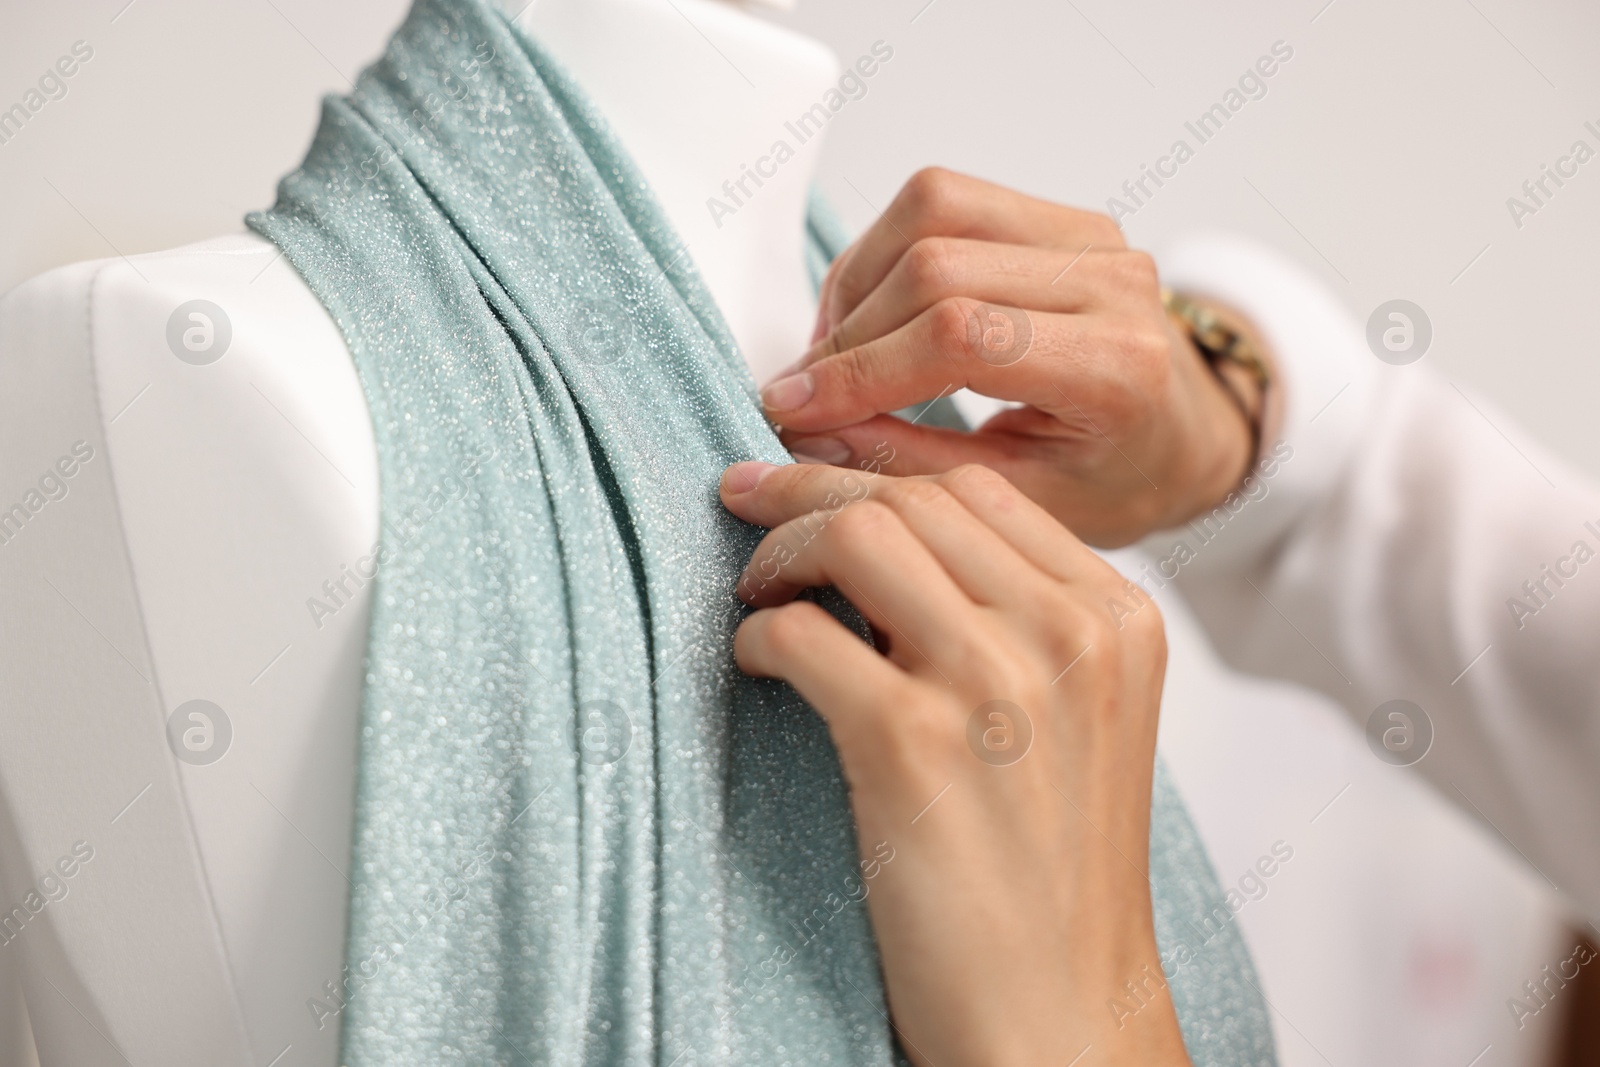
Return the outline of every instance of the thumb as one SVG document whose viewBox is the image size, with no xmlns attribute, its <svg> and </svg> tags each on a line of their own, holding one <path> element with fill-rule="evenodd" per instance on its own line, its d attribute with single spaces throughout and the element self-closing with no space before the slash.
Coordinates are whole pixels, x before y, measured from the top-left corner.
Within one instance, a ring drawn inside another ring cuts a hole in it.
<svg viewBox="0 0 1600 1067">
<path fill-rule="evenodd" d="M 1091 443 L 1081 438 L 1014 432 L 1008 424 L 1027 422 L 1024 412 L 999 414 L 978 431 L 968 432 L 913 424 L 894 416 L 879 416 L 817 436 L 785 430 L 779 437 L 798 459 L 900 477 L 940 474 L 970 463 L 986 467 L 1005 477 L 1016 489 L 1089 544 L 1109 548 L 1127 544 L 1134 538 L 1118 507 L 1095 503 L 1105 499 L 1105 492 L 1085 483 L 1081 471 Z"/>
<path fill-rule="evenodd" d="M 881 415 L 818 435 L 785 430 L 780 436 L 784 444 L 801 462 L 818 462 L 900 477 L 939 474 L 968 463 L 990 467 L 1027 492 L 1027 487 L 1042 488 L 1048 471 L 1047 459 L 1039 454 L 1053 445 L 1034 436 L 990 431 L 976 433 L 914 424 L 893 415 Z"/>
</svg>

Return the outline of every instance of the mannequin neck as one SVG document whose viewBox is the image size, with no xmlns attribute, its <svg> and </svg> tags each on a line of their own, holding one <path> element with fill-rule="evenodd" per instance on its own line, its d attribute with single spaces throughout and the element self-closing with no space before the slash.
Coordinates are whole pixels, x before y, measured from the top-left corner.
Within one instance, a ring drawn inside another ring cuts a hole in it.
<svg viewBox="0 0 1600 1067">
<path fill-rule="evenodd" d="M 573 75 L 598 106 L 650 184 L 669 221 L 685 243 L 758 381 L 800 357 L 808 340 L 814 305 L 804 263 L 804 226 L 808 193 L 822 141 L 814 133 L 802 143 L 787 126 L 819 101 L 838 75 L 837 62 L 823 46 L 718 0 L 536 0 L 519 20 Z M 774 152 L 781 140 L 789 150 Z"/>
</svg>

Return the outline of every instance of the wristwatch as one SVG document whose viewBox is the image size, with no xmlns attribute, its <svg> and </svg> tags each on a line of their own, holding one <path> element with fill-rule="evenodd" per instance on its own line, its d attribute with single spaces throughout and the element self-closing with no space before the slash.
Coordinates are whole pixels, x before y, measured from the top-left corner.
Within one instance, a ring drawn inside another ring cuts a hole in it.
<svg viewBox="0 0 1600 1067">
<path fill-rule="evenodd" d="M 1269 387 L 1272 383 L 1272 375 L 1268 364 L 1254 342 L 1246 333 L 1227 322 L 1213 307 L 1178 292 L 1163 288 L 1161 295 L 1163 306 L 1178 329 L 1190 340 L 1244 416 L 1250 428 L 1252 443 L 1252 456 L 1258 456 L 1261 448 Z M 1243 372 L 1256 387 L 1256 396 L 1253 403 L 1227 371 Z"/>
</svg>

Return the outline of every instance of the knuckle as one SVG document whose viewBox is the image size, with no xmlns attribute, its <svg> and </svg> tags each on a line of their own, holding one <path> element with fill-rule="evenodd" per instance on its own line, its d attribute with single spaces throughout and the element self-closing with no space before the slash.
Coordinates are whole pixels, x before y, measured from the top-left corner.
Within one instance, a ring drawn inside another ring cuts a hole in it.
<svg viewBox="0 0 1600 1067">
<path fill-rule="evenodd" d="M 869 499 L 860 502 L 840 512 L 828 529 L 829 534 L 835 542 L 850 546 L 880 543 L 898 521 L 892 510 L 884 503 Z"/>
<path fill-rule="evenodd" d="M 1072 587 L 1064 586 L 1042 601 L 1052 620 L 1043 648 L 1056 664 L 1055 672 L 1070 664 L 1070 671 L 1057 676 L 1056 690 L 1069 689 L 1087 699 L 1078 703 L 1092 714 L 1116 717 L 1140 704 L 1140 694 L 1158 693 L 1166 662 L 1166 638 L 1161 613 L 1154 601 L 1129 583 L 1119 586 L 1107 581 Z"/>
<path fill-rule="evenodd" d="M 918 171 L 906 182 L 901 194 L 902 204 L 911 220 L 925 220 L 936 223 L 953 217 L 956 212 L 961 176 L 945 168 L 930 165 Z"/>
<path fill-rule="evenodd" d="M 1113 320 L 1107 324 L 1108 335 L 1104 337 L 1106 347 L 1115 357 L 1115 364 L 1120 370 L 1122 387 L 1114 392 L 1122 400 L 1127 409 L 1111 412 L 1132 418 L 1138 418 L 1165 395 L 1172 369 L 1172 338 L 1163 322 L 1147 317 L 1127 317 Z"/>
<path fill-rule="evenodd" d="M 1121 228 L 1107 215 L 1097 212 L 1086 213 L 1087 222 L 1086 229 L 1091 242 L 1097 246 L 1105 248 L 1121 248 L 1126 246 Z"/>
<path fill-rule="evenodd" d="M 958 297 L 947 297 L 936 302 L 929 311 L 927 323 L 930 343 L 935 352 L 952 361 L 965 361 L 971 354 L 970 322 L 977 305 L 975 301 Z"/>
<path fill-rule="evenodd" d="M 948 505 L 950 498 L 949 493 L 933 479 L 917 477 L 903 479 L 887 487 L 882 497 L 890 503 L 915 508 L 933 508 Z"/>
<path fill-rule="evenodd" d="M 849 349 L 834 357 L 820 361 L 811 368 L 817 379 L 817 394 L 841 398 L 863 396 L 873 384 L 873 366 L 861 349 Z"/>
<path fill-rule="evenodd" d="M 826 333 L 820 343 L 820 354 L 814 362 L 819 362 L 848 350 L 854 346 L 851 340 L 853 332 L 848 328 L 848 316 L 845 321 L 841 321 Z"/>
<path fill-rule="evenodd" d="M 840 310 L 848 310 L 857 307 L 869 294 L 873 286 L 870 278 L 862 274 L 856 263 L 847 261 L 839 271 L 833 285 L 833 305 Z"/>
<path fill-rule="evenodd" d="M 1137 658 L 1153 653 L 1165 656 L 1165 626 L 1160 608 L 1149 594 L 1129 580 L 1119 584 L 1107 581 L 1098 594 L 1102 603 L 1086 613 L 1088 617 L 1076 619 L 1075 629 L 1086 642 L 1098 648 L 1117 651 L 1119 655 Z"/>
<path fill-rule="evenodd" d="M 1122 642 L 1126 624 L 1148 610 L 1147 603 L 1128 609 L 1125 604 L 1123 612 L 1114 612 L 1109 605 L 1090 605 L 1078 602 L 1065 615 L 1071 621 L 1062 630 L 1067 645 L 1076 645 L 1073 655 L 1088 649 L 1084 660 L 1089 663 L 1099 651 L 1101 659 L 1109 651 L 1114 649 Z"/>
<path fill-rule="evenodd" d="M 786 491 L 786 498 L 795 501 L 805 501 L 814 500 L 825 494 L 826 490 L 833 480 L 834 472 L 829 468 L 823 465 L 794 463 L 782 465 L 774 474 L 794 472 L 791 476 L 792 480 L 781 484 Z M 763 484 L 775 481 L 770 475 Z"/>
<path fill-rule="evenodd" d="M 1136 386 L 1148 396 L 1162 396 L 1172 372 L 1172 337 L 1165 322 L 1159 321 L 1143 320 L 1132 341 L 1133 350 L 1130 354 L 1134 371 L 1137 377 Z"/>
<path fill-rule="evenodd" d="M 1152 605 L 1142 612 L 1138 620 L 1129 627 L 1131 636 L 1127 637 L 1123 653 L 1123 663 L 1129 677 L 1135 679 L 1159 678 L 1164 674 L 1167 661 L 1167 645 L 1165 631 L 1159 611 Z"/>
<path fill-rule="evenodd" d="M 1140 364 L 1166 362 L 1169 355 L 1170 339 L 1164 324 L 1151 318 L 1140 317 L 1126 321 L 1119 331 L 1124 355 L 1139 362 Z"/>
<path fill-rule="evenodd" d="M 1061 625 L 1062 609 L 1059 602 L 1049 614 L 1043 640 L 1046 661 L 1047 678 L 1051 680 L 1064 676 L 1065 669 L 1070 665 L 1073 671 L 1081 670 L 1093 655 L 1093 641 L 1086 639 L 1085 635 L 1070 627 Z"/>
<path fill-rule="evenodd" d="M 993 496 L 1015 492 L 1010 482 L 1002 475 L 990 467 L 975 463 L 964 463 L 940 475 L 940 480 L 950 487 L 987 496 Z"/>
<path fill-rule="evenodd" d="M 1143 607 L 1129 622 L 1130 640 L 1147 648 L 1159 646 L 1164 654 L 1166 635 L 1164 618 L 1160 609 L 1153 599 L 1148 599 Z"/>
<path fill-rule="evenodd" d="M 960 252 L 957 243 L 949 238 L 934 236 L 917 240 L 902 259 L 908 275 L 907 281 L 914 295 L 928 297 L 945 292 L 951 287 L 959 269 Z"/>
<path fill-rule="evenodd" d="M 1153 256 L 1142 250 L 1129 250 L 1118 253 L 1112 260 L 1113 268 L 1122 284 L 1138 292 L 1155 291 L 1158 287 L 1159 272 Z"/>
<path fill-rule="evenodd" d="M 749 491 L 752 498 L 760 500 L 769 506 L 788 507 L 791 501 L 801 499 L 808 491 L 819 469 L 813 465 L 796 463 L 783 465 L 771 472 Z"/>
</svg>

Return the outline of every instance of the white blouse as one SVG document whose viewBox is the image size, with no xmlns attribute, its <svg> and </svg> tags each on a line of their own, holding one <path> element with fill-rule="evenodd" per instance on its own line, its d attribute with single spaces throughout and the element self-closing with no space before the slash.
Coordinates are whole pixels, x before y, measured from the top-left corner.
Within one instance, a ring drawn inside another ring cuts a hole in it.
<svg viewBox="0 0 1600 1067">
<path fill-rule="evenodd" d="M 1446 799 L 1483 823 L 1592 917 L 1600 911 L 1600 587 L 1600 485 L 1528 438 L 1492 401 L 1439 375 L 1426 357 L 1404 366 L 1375 357 L 1362 328 L 1315 280 L 1274 253 L 1230 237 L 1188 240 L 1160 259 L 1166 284 L 1211 295 L 1240 309 L 1258 325 L 1274 353 L 1287 404 L 1279 451 L 1289 455 L 1216 528 L 1220 533 L 1202 548 L 1194 527 L 1153 536 L 1144 544 L 1159 560 L 1172 560 L 1175 542 L 1188 538 L 1195 558 L 1166 566 L 1225 659 L 1243 671 L 1313 686 L 1338 702 L 1382 749 L 1384 733 L 1401 749 L 1391 760 L 1414 765 Z M 1397 720 L 1379 708 L 1396 699 L 1416 705 Z"/>
</svg>

